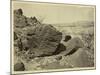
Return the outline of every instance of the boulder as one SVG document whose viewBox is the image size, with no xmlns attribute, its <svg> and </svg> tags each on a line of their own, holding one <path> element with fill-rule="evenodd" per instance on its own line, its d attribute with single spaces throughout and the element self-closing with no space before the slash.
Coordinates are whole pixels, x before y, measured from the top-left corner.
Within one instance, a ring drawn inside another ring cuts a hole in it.
<svg viewBox="0 0 100 75">
<path fill-rule="evenodd" d="M 25 65 L 21 62 L 17 62 L 14 66 L 14 71 L 24 71 L 25 69 Z"/>
<path fill-rule="evenodd" d="M 14 10 L 14 33 L 15 31 L 14 36 L 15 41 L 14 42 L 16 41 L 17 42 L 13 44 L 17 46 L 18 46 L 20 52 L 21 51 L 25 50 L 25 51 L 29 50 L 32 55 L 34 54 L 34 56 L 39 56 L 52 55 L 56 50 L 56 49 L 62 38 L 62 33 L 57 30 L 53 26 L 49 24 L 50 25 L 46 24 L 42 24 L 37 20 L 35 16 L 33 17 L 27 18 L 29 17 L 24 16 L 23 13 L 22 9 L 16 9 L 18 10 Z"/>
<path fill-rule="evenodd" d="M 22 38 L 23 48 L 26 49 L 26 48 L 29 49 L 34 55 L 35 56 L 39 56 L 52 55 L 56 50 L 56 49 L 62 38 L 62 33 L 58 31 L 51 25 L 39 24 L 41 25 L 37 25 L 33 28 L 31 28 L 25 31 L 24 38 L 22 36 L 21 40 Z"/>
<path fill-rule="evenodd" d="M 66 48 L 67 49 L 59 54 L 66 55 L 70 55 L 74 53 L 74 52 L 78 50 L 78 48 L 80 48 L 84 47 L 84 45 L 81 39 L 77 37 L 73 38 L 67 42 L 62 41 L 64 42 L 62 42 L 63 44 Z"/>
<path fill-rule="evenodd" d="M 92 56 L 90 52 L 87 50 L 83 48 L 79 48 L 74 54 L 70 55 L 67 59 L 67 61 L 71 62 L 69 63 L 73 65 L 73 67 L 94 67 L 94 58 L 93 60 L 94 56 Z"/>
</svg>

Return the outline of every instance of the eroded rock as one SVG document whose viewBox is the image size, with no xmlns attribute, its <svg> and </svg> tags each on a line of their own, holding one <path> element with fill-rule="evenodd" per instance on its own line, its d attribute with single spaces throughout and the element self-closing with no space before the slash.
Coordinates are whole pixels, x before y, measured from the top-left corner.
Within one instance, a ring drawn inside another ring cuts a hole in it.
<svg viewBox="0 0 100 75">
<path fill-rule="evenodd" d="M 25 65 L 21 62 L 17 62 L 14 66 L 14 71 L 24 71 L 25 69 Z"/>
<path fill-rule="evenodd" d="M 28 50 L 33 54 L 35 55 L 33 56 L 43 56 L 48 55 L 46 56 L 51 55 L 52 55 L 54 51 L 55 53 L 56 49 L 62 38 L 62 33 L 57 30 L 51 25 L 46 24 L 42 24 L 38 21 L 36 17 L 31 17 L 29 18 L 23 15 L 23 13 L 22 9 L 18 9 L 14 11 L 14 32 L 16 33 L 15 37 L 14 37 L 16 40 L 16 36 L 17 34 L 17 38 L 16 43 L 14 43 L 17 47 L 18 45 L 19 51 L 24 51 L 22 50 L 26 51 Z"/>
<path fill-rule="evenodd" d="M 66 48 L 67 49 L 59 54 L 66 55 L 71 55 L 72 54 L 80 48 L 82 48 L 84 45 L 81 39 L 77 37 L 76 37 L 74 38 L 73 38 L 67 42 L 62 42 L 62 43 Z"/>
<path fill-rule="evenodd" d="M 67 61 L 71 62 L 69 63 L 73 65 L 73 67 L 93 67 L 94 65 L 94 61 L 93 57 L 90 52 L 87 52 L 89 51 L 84 49 L 84 48 L 79 48 L 74 54 L 70 55 L 67 59 Z"/>
<path fill-rule="evenodd" d="M 49 25 L 39 25 L 41 26 L 36 26 L 36 28 L 34 28 L 32 35 L 32 36 L 28 38 L 28 43 L 30 47 L 34 52 L 36 56 L 47 55 L 51 55 L 54 51 L 55 53 L 55 51 L 57 47 L 57 46 L 61 40 L 62 36 L 62 33 L 56 30 L 53 26 Z"/>
<path fill-rule="evenodd" d="M 14 26 L 17 27 L 21 28 L 27 26 L 27 18 L 20 12 L 22 11 L 15 10 L 14 13 Z"/>
<path fill-rule="evenodd" d="M 26 50 L 27 49 L 31 51 L 34 55 L 35 56 L 39 56 L 52 55 L 56 50 L 56 49 L 62 38 L 62 33 L 58 31 L 51 25 L 45 25 L 41 24 L 39 25 L 38 25 L 32 28 L 27 29 L 29 30 L 24 31 L 24 35 L 22 36 L 21 37 L 22 44 L 23 50 Z"/>
</svg>

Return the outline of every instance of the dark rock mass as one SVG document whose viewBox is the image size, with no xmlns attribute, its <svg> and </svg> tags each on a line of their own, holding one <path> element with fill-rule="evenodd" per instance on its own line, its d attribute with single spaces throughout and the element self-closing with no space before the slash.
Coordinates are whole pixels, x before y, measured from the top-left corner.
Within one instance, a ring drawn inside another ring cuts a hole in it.
<svg viewBox="0 0 100 75">
<path fill-rule="evenodd" d="M 25 69 L 25 67 L 23 63 L 21 62 L 19 62 L 15 64 L 14 67 L 14 71 L 24 71 Z"/>
<path fill-rule="evenodd" d="M 43 24 L 39 23 L 39 21 L 35 18 L 37 17 L 30 17 L 30 18 L 23 15 L 23 11 L 21 9 L 19 10 L 20 9 L 14 11 L 14 19 L 15 33 L 16 33 L 15 38 L 16 40 L 16 34 L 18 38 L 18 39 L 17 43 L 20 51 L 26 50 L 25 51 L 29 50 L 33 55 L 34 53 L 34 56 L 39 56 L 52 55 L 56 50 L 56 49 L 62 38 L 62 33 L 57 30 L 52 25 L 48 24 Z"/>
<path fill-rule="evenodd" d="M 53 26 L 49 25 L 40 25 L 36 26 L 33 30 L 30 31 L 29 29 L 26 33 L 27 37 L 25 38 L 27 39 L 26 42 L 23 42 L 24 46 L 25 48 L 25 46 L 29 48 L 34 54 L 36 56 L 51 55 L 53 54 L 53 51 L 54 53 L 58 45 L 61 40 L 62 36 L 62 33 L 61 33 L 54 28 Z"/>
<path fill-rule="evenodd" d="M 66 35 L 64 40 L 62 40 L 66 42 L 72 38 L 70 35 Z"/>
</svg>

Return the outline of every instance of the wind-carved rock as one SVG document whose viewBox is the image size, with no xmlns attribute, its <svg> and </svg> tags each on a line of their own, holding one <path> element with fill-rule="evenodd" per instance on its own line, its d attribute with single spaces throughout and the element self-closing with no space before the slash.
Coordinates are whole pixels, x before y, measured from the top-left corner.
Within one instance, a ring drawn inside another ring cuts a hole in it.
<svg viewBox="0 0 100 75">
<path fill-rule="evenodd" d="M 39 56 L 52 55 L 56 50 L 56 49 L 62 38 L 62 33 L 58 31 L 51 25 L 40 24 L 40 25 L 35 26 L 32 30 L 31 28 L 25 32 L 25 39 L 22 39 L 23 47 L 25 50 L 27 46 L 27 50 L 28 48 L 34 55 L 35 56 Z"/>
<path fill-rule="evenodd" d="M 31 54 L 35 56 L 39 56 L 52 55 L 56 50 L 56 49 L 62 38 L 62 33 L 57 30 L 51 25 L 46 24 L 42 24 L 38 21 L 36 17 L 30 17 L 30 18 L 23 15 L 23 13 L 22 9 L 16 9 L 18 10 L 14 10 L 14 26 L 15 30 L 14 32 L 16 33 L 17 37 L 17 40 L 15 35 L 14 38 L 15 38 L 17 43 L 15 43 L 16 47 L 17 45 L 19 49 L 19 51 L 24 51 L 22 50 L 26 51 L 28 50 Z"/>
<path fill-rule="evenodd" d="M 22 28 L 28 26 L 34 26 L 38 24 L 40 24 L 40 23 L 35 16 L 33 17 L 27 17 L 23 15 L 23 13 L 22 9 L 16 9 L 18 10 L 14 10 L 14 26 L 18 28 Z"/>
<path fill-rule="evenodd" d="M 62 43 L 66 48 L 67 49 L 59 54 L 63 55 L 70 55 L 77 51 L 78 49 L 84 47 L 84 45 L 81 39 L 77 37 L 73 38 L 67 42 L 62 42 Z"/>
<path fill-rule="evenodd" d="M 24 71 L 25 70 L 25 66 L 24 63 L 19 61 L 19 63 L 18 61 L 15 65 L 14 63 L 14 71 Z"/>
</svg>

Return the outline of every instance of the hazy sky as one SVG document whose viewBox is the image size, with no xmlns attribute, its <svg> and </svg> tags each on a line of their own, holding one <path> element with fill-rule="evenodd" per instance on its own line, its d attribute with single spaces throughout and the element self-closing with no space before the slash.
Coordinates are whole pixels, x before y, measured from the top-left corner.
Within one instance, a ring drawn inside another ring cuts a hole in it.
<svg viewBox="0 0 100 75">
<path fill-rule="evenodd" d="M 58 4 L 42 3 L 25 2 L 23 2 L 19 1 L 13 1 L 13 9 L 15 9 L 22 8 L 24 15 L 29 17 L 31 16 L 35 16 L 39 19 L 43 19 L 41 18 L 45 19 L 42 21 L 45 23 L 51 23 L 49 24 L 58 23 L 67 23 L 79 21 L 93 21 L 95 16 L 94 17 L 95 11 L 95 10 L 93 6 L 86 6 L 74 5 Z"/>
</svg>

